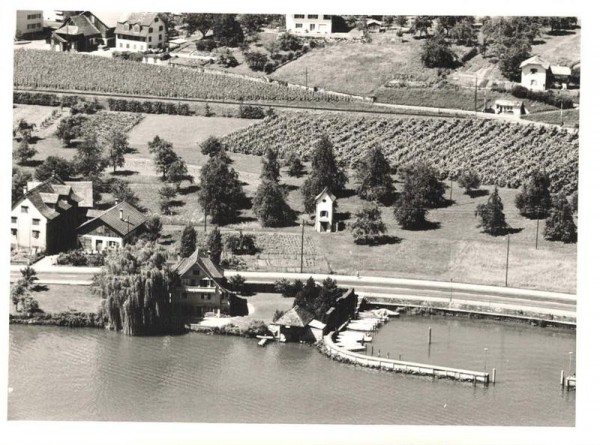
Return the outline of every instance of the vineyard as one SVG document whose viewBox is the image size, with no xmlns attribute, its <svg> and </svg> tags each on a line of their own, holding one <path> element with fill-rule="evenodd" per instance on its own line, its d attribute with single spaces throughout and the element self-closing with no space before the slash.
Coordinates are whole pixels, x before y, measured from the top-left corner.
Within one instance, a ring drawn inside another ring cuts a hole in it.
<svg viewBox="0 0 600 445">
<path fill-rule="evenodd" d="M 121 94 L 234 101 L 242 100 L 251 101 L 263 100 L 276 101 L 289 101 L 347 102 L 349 98 L 284 86 L 280 84 L 231 77 L 189 69 L 175 67 L 153 66 L 137 62 L 78 54 L 47 51 L 19 50 L 14 52 L 14 86 L 24 88 L 39 88 L 114 93 Z"/>
<path fill-rule="evenodd" d="M 484 184 L 496 184 L 502 187 L 518 188 L 533 169 L 540 168 L 549 173 L 554 191 L 560 190 L 571 193 L 577 189 L 578 177 L 578 155 L 579 141 L 577 132 L 572 133 L 558 129 L 488 120 L 390 118 L 343 116 L 330 113 L 315 114 L 282 114 L 228 135 L 223 139 L 230 151 L 248 154 L 261 155 L 268 146 L 279 150 L 280 157 L 284 158 L 291 152 L 299 153 L 306 161 L 317 138 L 323 134 L 328 135 L 332 142 L 342 163 L 354 167 L 368 149 L 376 145 L 381 147 L 393 166 L 400 167 L 419 161 L 430 162 L 445 176 L 455 177 L 461 169 L 471 168 L 478 172 Z"/>
</svg>

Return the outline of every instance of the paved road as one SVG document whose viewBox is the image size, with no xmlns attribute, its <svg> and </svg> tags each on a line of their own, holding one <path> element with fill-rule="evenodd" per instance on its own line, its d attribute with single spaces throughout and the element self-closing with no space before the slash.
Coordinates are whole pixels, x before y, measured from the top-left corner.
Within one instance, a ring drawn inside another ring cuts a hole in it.
<svg viewBox="0 0 600 445">
<path fill-rule="evenodd" d="M 378 277 L 363 277 L 340 275 L 284 273 L 225 271 L 226 277 L 240 273 L 251 284 L 271 284 L 280 279 L 294 280 L 299 279 L 303 281 L 312 276 L 316 281 L 320 282 L 329 277 L 335 279 L 341 287 L 353 287 L 358 295 L 380 298 L 388 298 L 404 300 L 450 303 L 456 305 L 469 304 L 491 309 L 507 309 L 529 311 L 541 314 L 576 318 L 576 295 L 552 292 L 457 283 Z M 66 284 L 89 285 L 95 273 L 99 272 L 101 268 L 94 268 L 59 266 L 46 266 L 40 267 L 32 266 L 36 269 L 40 284 Z M 22 266 L 11 266 L 11 281 L 16 281 L 21 275 L 19 271 Z"/>
</svg>

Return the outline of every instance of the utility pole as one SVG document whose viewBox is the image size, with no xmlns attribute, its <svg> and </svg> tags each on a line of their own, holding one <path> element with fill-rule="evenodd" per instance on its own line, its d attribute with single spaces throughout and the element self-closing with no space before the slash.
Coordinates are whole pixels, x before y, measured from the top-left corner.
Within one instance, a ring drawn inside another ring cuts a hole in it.
<svg viewBox="0 0 600 445">
<path fill-rule="evenodd" d="M 539 229 L 539 217 L 540 215 L 539 206 L 537 210 L 536 227 L 536 237 L 535 248 L 537 251 L 538 247 L 538 243 Z"/>
<path fill-rule="evenodd" d="M 509 286 L 508 285 L 508 276 L 509 260 L 510 240 L 510 234 L 508 234 L 507 237 L 507 247 L 506 266 L 505 283 L 505 287 Z"/>
<path fill-rule="evenodd" d="M 452 201 L 453 185 L 453 180 L 451 177 L 450 182 L 450 198 L 449 196 L 450 201 Z"/>
<path fill-rule="evenodd" d="M 207 214 L 206 205 L 204 208 L 204 228 L 205 234 L 207 231 Z"/>
<path fill-rule="evenodd" d="M 303 273 L 303 253 L 304 235 L 304 218 L 302 221 L 301 227 L 302 225 L 301 234 L 301 250 L 300 269 L 300 273 Z"/>
<path fill-rule="evenodd" d="M 561 114 L 560 112 L 561 120 L 561 126 L 564 126 L 563 111 L 563 102 L 561 99 Z"/>
<path fill-rule="evenodd" d="M 309 68 L 305 67 L 305 88 L 308 89 L 308 69 Z"/>
<path fill-rule="evenodd" d="M 475 118 L 477 118 L 477 87 L 478 89 L 477 80 L 477 74 L 475 77 L 475 89 L 474 102 L 474 106 Z"/>
</svg>

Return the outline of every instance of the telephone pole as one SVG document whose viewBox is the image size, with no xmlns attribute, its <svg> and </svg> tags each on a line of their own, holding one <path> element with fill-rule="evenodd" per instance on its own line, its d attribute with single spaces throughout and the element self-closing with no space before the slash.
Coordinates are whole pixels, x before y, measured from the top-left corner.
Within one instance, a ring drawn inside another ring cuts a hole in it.
<svg viewBox="0 0 600 445">
<path fill-rule="evenodd" d="M 300 268 L 300 273 L 303 273 L 303 254 L 304 236 L 304 218 L 302 221 L 301 227 L 302 225 L 301 234 L 301 249 Z"/>
<path fill-rule="evenodd" d="M 305 88 L 308 89 L 308 69 L 309 68 L 305 67 Z"/>
<path fill-rule="evenodd" d="M 505 287 L 509 286 L 508 285 L 508 276 L 509 260 L 510 240 L 510 234 L 508 234 L 507 237 L 507 249 L 506 264 L 505 283 Z"/>
<path fill-rule="evenodd" d="M 477 87 L 478 89 L 477 80 L 477 74 L 475 77 L 475 89 L 474 102 L 474 106 L 475 118 L 477 118 Z"/>
</svg>

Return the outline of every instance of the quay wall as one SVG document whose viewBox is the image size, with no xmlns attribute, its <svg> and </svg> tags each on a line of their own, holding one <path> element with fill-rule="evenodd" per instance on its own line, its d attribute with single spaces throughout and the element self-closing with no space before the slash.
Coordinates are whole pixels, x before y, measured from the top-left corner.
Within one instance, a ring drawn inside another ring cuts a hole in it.
<svg viewBox="0 0 600 445">
<path fill-rule="evenodd" d="M 489 373 L 431 365 L 370 356 L 349 351 L 342 348 L 335 344 L 333 337 L 336 334 L 332 332 L 323 338 L 323 342 L 320 347 L 321 352 L 336 360 L 345 361 L 360 366 L 395 372 L 428 376 L 435 378 L 444 378 L 475 383 L 479 382 L 487 385 L 490 381 Z"/>
</svg>

